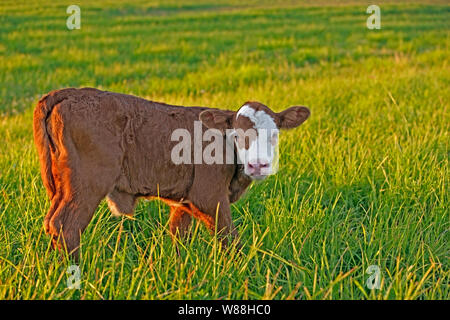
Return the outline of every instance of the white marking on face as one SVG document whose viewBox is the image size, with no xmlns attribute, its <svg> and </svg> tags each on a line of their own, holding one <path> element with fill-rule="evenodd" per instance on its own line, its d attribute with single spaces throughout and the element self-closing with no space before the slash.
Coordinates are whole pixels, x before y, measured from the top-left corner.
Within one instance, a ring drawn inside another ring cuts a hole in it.
<svg viewBox="0 0 450 320">
<path fill-rule="evenodd" d="M 249 148 L 240 148 L 238 143 L 235 142 L 237 149 L 240 162 L 244 164 L 244 173 L 255 179 L 263 179 L 267 176 L 273 173 L 276 168 L 274 165 L 278 140 L 279 131 L 273 118 L 263 110 L 257 111 L 253 108 L 245 104 L 238 112 L 236 116 L 237 120 L 241 115 L 246 117 L 255 125 L 248 131 L 253 130 L 249 135 L 257 138 L 250 139 Z"/>
</svg>

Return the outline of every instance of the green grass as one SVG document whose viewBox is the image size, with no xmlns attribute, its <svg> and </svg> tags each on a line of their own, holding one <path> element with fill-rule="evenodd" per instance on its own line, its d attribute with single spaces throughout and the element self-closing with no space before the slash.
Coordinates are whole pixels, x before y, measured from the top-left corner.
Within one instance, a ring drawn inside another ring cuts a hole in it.
<svg viewBox="0 0 450 320">
<path fill-rule="evenodd" d="M 0 10 L 0 299 L 387 299 L 450 299 L 448 165 L 450 76 L 449 59 L 450 6 L 444 2 L 381 4 L 382 30 L 369 30 L 365 27 L 367 2 L 344 2 L 331 7 L 309 1 L 298 4 L 293 1 L 277 2 L 210 1 L 178 1 L 78 2 L 82 11 L 81 30 L 68 31 L 65 25 L 67 1 L 53 1 L 38 5 L 28 1 L 1 1 Z M 68 290 L 66 268 L 73 263 L 50 249 L 50 240 L 43 231 L 43 218 L 50 205 L 41 181 L 32 135 L 32 109 L 40 96 L 51 90 L 69 86 L 92 86 L 174 104 L 211 106 L 236 110 L 246 100 L 258 100 L 278 111 L 295 104 L 309 105 L 313 115 L 301 128 L 285 132 L 281 140 L 280 173 L 252 186 L 232 210 L 243 244 L 242 254 L 223 250 L 201 225 L 194 223 L 192 239 L 181 245 L 179 257 L 168 234 L 168 209 L 159 203 L 140 202 L 134 219 L 113 219 L 103 202 L 82 238 L 81 290 Z M 368 290 L 366 268 L 375 264 L 381 269 L 381 289 Z"/>
</svg>

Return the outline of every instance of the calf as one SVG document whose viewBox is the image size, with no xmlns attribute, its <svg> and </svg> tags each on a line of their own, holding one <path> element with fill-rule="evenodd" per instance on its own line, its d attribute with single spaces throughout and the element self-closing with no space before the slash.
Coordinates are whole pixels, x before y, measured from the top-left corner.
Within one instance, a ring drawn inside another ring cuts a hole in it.
<svg viewBox="0 0 450 320">
<path fill-rule="evenodd" d="M 231 218 L 230 203 L 237 201 L 253 180 L 262 179 L 272 172 L 273 153 L 261 155 L 257 152 L 263 146 L 273 151 L 277 144 L 279 128 L 294 128 L 306 120 L 311 112 L 305 107 L 292 107 L 277 114 L 263 104 L 256 102 L 247 102 L 237 112 L 201 107 L 183 107 L 154 102 L 128 95 L 103 91 L 91 88 L 69 88 L 51 92 L 42 98 L 35 108 L 33 125 L 35 142 L 40 159 L 42 179 L 52 203 L 44 221 L 45 231 L 51 235 L 56 247 L 64 246 L 77 258 L 81 234 L 90 221 L 101 200 L 106 197 L 112 213 L 116 215 L 132 215 L 138 198 L 161 199 L 170 206 L 169 226 L 172 234 L 184 235 L 193 217 L 200 219 L 207 227 L 223 236 L 236 234 Z M 172 150 L 176 144 L 172 136 L 175 129 L 182 129 L 188 132 L 194 132 L 195 122 L 201 120 L 201 130 L 214 129 L 218 139 L 222 139 L 225 145 L 234 147 L 235 154 L 231 163 L 175 163 L 171 157 Z M 271 136 L 260 135 L 262 129 L 271 129 Z M 245 131 L 251 128 L 257 133 L 253 136 L 246 136 Z"/>
</svg>

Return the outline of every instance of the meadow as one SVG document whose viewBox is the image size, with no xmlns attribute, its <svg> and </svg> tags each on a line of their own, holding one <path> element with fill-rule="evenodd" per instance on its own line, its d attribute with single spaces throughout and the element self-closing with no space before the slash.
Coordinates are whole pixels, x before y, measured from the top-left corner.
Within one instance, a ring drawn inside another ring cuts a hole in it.
<svg viewBox="0 0 450 320">
<path fill-rule="evenodd" d="M 235 1 L 76 1 L 81 9 L 81 30 L 68 30 L 66 25 L 68 1 L 5 1 L 0 2 L 0 299 L 450 299 L 448 162 L 450 79 L 449 56 L 450 32 L 450 6 L 444 1 L 381 1 L 381 30 L 367 29 L 367 1 Z M 82 238 L 79 289 L 67 288 L 67 268 L 75 262 L 51 249 L 50 239 L 43 231 L 43 218 L 50 204 L 40 177 L 39 164 L 32 137 L 32 112 L 38 98 L 52 89 L 88 86 L 135 95 L 172 104 L 199 105 L 235 110 L 248 100 L 260 101 L 278 111 L 292 105 L 307 105 L 313 114 L 301 127 L 281 134 L 279 173 L 255 184 L 232 208 L 233 218 L 241 236 L 242 250 L 226 249 L 198 223 L 193 224 L 191 237 L 176 250 L 168 232 L 168 208 L 158 202 L 139 202 L 134 218 L 113 218 L 103 201 Z M 379 270 L 380 287 L 370 289 L 368 267 Z"/>
</svg>

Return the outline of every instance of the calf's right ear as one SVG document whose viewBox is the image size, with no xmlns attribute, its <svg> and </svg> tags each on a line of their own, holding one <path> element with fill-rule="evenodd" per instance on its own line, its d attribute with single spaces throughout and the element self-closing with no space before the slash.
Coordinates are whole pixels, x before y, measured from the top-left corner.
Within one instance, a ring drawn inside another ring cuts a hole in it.
<svg viewBox="0 0 450 320">
<path fill-rule="evenodd" d="M 308 119 L 310 115 L 310 111 L 307 107 L 301 106 L 293 106 L 279 113 L 280 128 L 285 129 L 294 128 L 298 126 Z"/>
<path fill-rule="evenodd" d="M 232 129 L 232 120 L 235 113 L 231 111 L 215 110 L 206 110 L 201 112 L 199 116 L 200 121 L 208 128 L 213 129 L 218 129 L 224 134 L 226 129 Z"/>
</svg>

